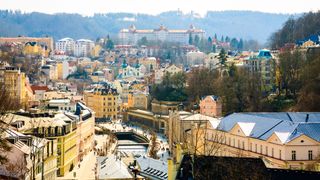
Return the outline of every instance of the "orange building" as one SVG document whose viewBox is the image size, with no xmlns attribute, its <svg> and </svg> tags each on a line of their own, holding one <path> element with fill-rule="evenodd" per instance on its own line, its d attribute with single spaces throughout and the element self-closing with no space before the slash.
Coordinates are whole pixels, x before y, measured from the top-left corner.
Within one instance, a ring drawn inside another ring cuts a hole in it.
<svg viewBox="0 0 320 180">
<path fill-rule="evenodd" d="M 203 97 L 201 101 L 200 102 L 200 113 L 207 116 L 214 117 L 220 117 L 222 114 L 222 104 L 220 98 L 218 96 L 210 95 L 209 96 Z"/>
</svg>

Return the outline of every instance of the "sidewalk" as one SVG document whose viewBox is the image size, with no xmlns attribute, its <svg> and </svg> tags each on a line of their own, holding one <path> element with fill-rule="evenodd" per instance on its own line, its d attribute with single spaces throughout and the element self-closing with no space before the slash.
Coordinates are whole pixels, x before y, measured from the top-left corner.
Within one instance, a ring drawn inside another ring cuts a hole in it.
<svg viewBox="0 0 320 180">
<path fill-rule="evenodd" d="M 94 155 L 94 151 L 90 152 L 89 152 L 84 158 L 82 162 L 80 162 L 80 169 L 77 164 L 72 172 L 70 172 L 63 177 L 57 177 L 58 180 L 69 180 L 73 179 L 78 180 L 94 180 L 95 178 L 95 172 L 94 170 L 96 162 L 96 158 Z M 74 171 L 76 174 L 75 178 L 74 176 Z"/>
</svg>

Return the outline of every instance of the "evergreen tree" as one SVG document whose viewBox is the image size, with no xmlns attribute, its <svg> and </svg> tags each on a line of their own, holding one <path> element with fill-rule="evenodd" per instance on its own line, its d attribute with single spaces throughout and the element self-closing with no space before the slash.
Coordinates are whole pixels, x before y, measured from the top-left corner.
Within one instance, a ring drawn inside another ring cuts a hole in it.
<svg viewBox="0 0 320 180">
<path fill-rule="evenodd" d="M 193 38 L 191 33 L 189 33 L 189 45 L 193 45 Z"/>
<path fill-rule="evenodd" d="M 114 49 L 114 42 L 110 39 L 108 37 L 106 44 L 105 43 L 105 47 L 107 50 L 111 50 Z"/>
<path fill-rule="evenodd" d="M 242 38 L 240 38 L 240 40 L 238 44 L 238 50 L 241 50 L 242 52 L 244 45 L 244 43 Z"/>
<path fill-rule="evenodd" d="M 226 35 L 225 42 L 230 42 L 230 38 L 227 36 Z"/>
<path fill-rule="evenodd" d="M 222 65 L 224 65 L 227 59 L 226 52 L 224 48 L 222 48 L 219 54 L 219 58 L 221 66 Z"/>
<path fill-rule="evenodd" d="M 236 38 L 232 38 L 232 39 L 230 43 L 231 48 L 234 50 L 238 49 L 238 40 Z"/>
<path fill-rule="evenodd" d="M 222 34 L 221 41 L 222 42 L 224 42 L 224 36 Z"/>
<path fill-rule="evenodd" d="M 198 47 L 200 42 L 200 37 L 197 35 L 195 35 L 194 41 L 194 45 Z"/>
</svg>

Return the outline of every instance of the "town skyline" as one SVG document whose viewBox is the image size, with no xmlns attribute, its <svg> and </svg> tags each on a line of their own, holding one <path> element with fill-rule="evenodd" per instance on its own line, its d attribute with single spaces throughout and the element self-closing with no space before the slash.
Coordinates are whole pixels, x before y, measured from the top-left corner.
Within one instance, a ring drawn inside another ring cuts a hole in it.
<svg viewBox="0 0 320 180">
<path fill-rule="evenodd" d="M 164 180 L 257 179 L 261 180 L 294 179 L 320 179 L 320 8 L 320 2 L 313 0 L 297 1 L 227 0 L 223 1 L 195 0 L 134 0 L 48 1 L 0 0 L 0 25 L 0 179 L 27 180 L 106 180 Z M 298 13 L 294 14 L 279 14 L 275 13 Z"/>
</svg>

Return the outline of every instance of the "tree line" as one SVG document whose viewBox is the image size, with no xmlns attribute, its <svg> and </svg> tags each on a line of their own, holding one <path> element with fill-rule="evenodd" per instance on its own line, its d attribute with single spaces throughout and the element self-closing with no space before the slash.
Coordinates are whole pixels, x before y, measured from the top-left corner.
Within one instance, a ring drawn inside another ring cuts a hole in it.
<svg viewBox="0 0 320 180">
<path fill-rule="evenodd" d="M 319 72 L 320 66 L 320 58 L 319 53 L 312 54 L 311 52 L 305 53 L 297 50 L 282 53 L 276 63 L 270 71 L 276 79 L 272 82 L 274 89 L 267 91 L 263 88 L 261 73 L 257 72 L 251 72 L 244 67 L 238 67 L 233 64 L 228 66 L 220 66 L 224 69 L 194 68 L 188 74 L 182 73 L 172 75 L 168 74 L 165 75 L 161 84 L 152 86 L 151 95 L 159 100 L 172 101 L 183 101 L 190 105 L 186 109 L 192 109 L 198 104 L 202 97 L 209 95 L 216 95 L 222 98 L 223 105 L 223 114 L 227 114 L 235 112 L 257 112 L 262 111 L 266 112 L 293 111 L 320 111 L 318 104 L 320 101 L 320 76 Z"/>
<path fill-rule="evenodd" d="M 287 43 L 296 43 L 296 41 L 301 40 L 307 38 L 312 35 L 320 35 L 320 11 L 316 12 L 311 12 L 307 13 L 300 17 L 301 18 L 295 19 L 294 17 L 290 17 L 284 24 L 282 28 L 274 33 L 272 35 L 269 40 L 270 45 L 271 47 L 276 49 L 282 47 Z"/>
</svg>

